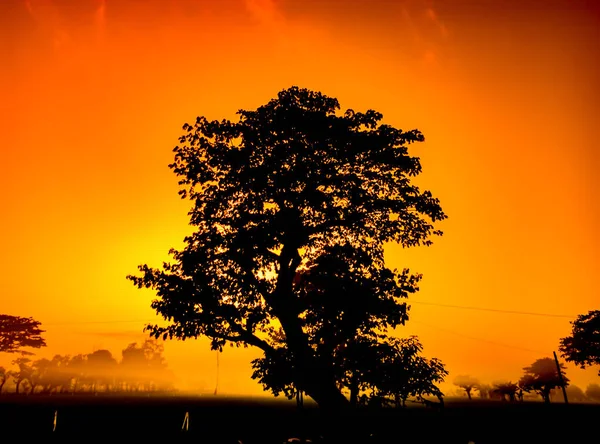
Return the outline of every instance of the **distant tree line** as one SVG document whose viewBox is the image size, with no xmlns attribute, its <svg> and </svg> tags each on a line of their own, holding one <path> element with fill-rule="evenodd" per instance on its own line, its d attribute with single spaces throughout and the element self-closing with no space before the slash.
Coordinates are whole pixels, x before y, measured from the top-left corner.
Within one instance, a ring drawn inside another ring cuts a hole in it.
<svg viewBox="0 0 600 444">
<path fill-rule="evenodd" d="M 568 400 L 578 402 L 587 401 L 600 402 L 600 384 L 590 384 L 584 393 L 581 388 L 569 385 L 569 380 L 566 376 L 564 364 L 560 364 L 561 372 L 560 378 L 554 359 L 550 358 L 543 358 L 537 360 L 529 366 L 524 368 L 524 373 L 518 382 L 506 381 L 501 381 L 490 384 L 481 383 L 478 379 L 467 375 L 456 376 L 453 383 L 464 391 L 470 401 L 476 393 L 480 399 L 493 399 L 511 402 L 522 401 L 529 397 L 540 396 L 544 402 L 549 403 L 555 397 L 563 401 L 562 388 L 564 384 Z"/>
<path fill-rule="evenodd" d="M 109 350 L 97 350 L 92 353 L 72 356 L 55 355 L 52 359 L 43 358 L 35 360 L 22 356 L 12 361 L 14 367 L 10 370 L 0 366 L 0 394 L 11 391 L 17 394 L 41 394 L 110 393 L 164 392 L 174 390 L 174 375 L 167 367 L 163 354 L 163 345 L 151 338 L 141 344 L 131 343 L 122 352 L 121 360 L 117 361 Z"/>
<path fill-rule="evenodd" d="M 523 368 L 524 374 L 518 382 L 498 382 L 492 385 L 482 384 L 475 378 L 468 376 L 457 376 L 454 380 L 454 384 L 464 390 L 468 398 L 472 400 L 472 390 L 478 391 L 481 398 L 497 398 L 510 401 L 523 400 L 525 392 L 540 395 L 544 402 L 549 403 L 553 394 L 564 389 L 567 394 L 567 398 L 573 401 L 600 401 L 600 384 L 590 384 L 584 393 L 579 387 L 569 385 L 569 381 L 564 372 L 564 365 L 560 364 L 560 374 L 557 368 L 555 360 L 551 358 L 537 359 L 531 366 Z M 581 368 L 591 366 L 600 365 L 600 310 L 593 310 L 581 315 L 571 322 L 572 328 L 571 335 L 560 339 L 559 349 L 562 355 L 568 362 L 572 362 Z"/>
</svg>

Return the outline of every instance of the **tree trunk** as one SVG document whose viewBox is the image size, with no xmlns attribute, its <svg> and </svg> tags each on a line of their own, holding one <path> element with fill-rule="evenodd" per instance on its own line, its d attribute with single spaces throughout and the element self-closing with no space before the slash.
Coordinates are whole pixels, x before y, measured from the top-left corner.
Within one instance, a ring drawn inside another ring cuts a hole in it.
<svg viewBox="0 0 600 444">
<path fill-rule="evenodd" d="M 469 388 L 470 389 L 465 389 L 469 400 L 470 401 L 472 400 L 471 395 L 471 389 Z"/>
<path fill-rule="evenodd" d="M 336 387 L 335 382 L 332 378 L 327 377 L 327 370 L 321 367 L 320 371 L 318 366 L 312 367 L 302 365 L 305 369 L 302 383 L 304 387 L 303 391 L 314 400 L 322 409 L 332 411 L 337 411 L 349 406 L 349 402 Z"/>
<path fill-rule="evenodd" d="M 304 391 L 309 396 L 323 409 L 335 411 L 349 406 L 349 402 L 337 387 L 331 362 L 325 363 L 315 357 L 314 352 L 308 343 L 307 336 L 303 331 L 298 315 L 298 307 L 292 291 L 292 280 L 296 270 L 299 256 L 296 250 L 284 246 L 281 253 L 281 261 L 277 285 L 273 294 L 268 298 L 267 302 L 272 308 L 280 322 L 286 337 L 286 342 L 293 355 L 295 371 L 294 380 L 298 381 L 300 390 Z"/>
<path fill-rule="evenodd" d="M 303 391 L 315 401 L 322 408 L 328 410 L 338 410 L 349 405 L 349 401 L 344 397 L 337 387 L 333 373 L 333 369 L 331 364 L 322 362 L 315 357 L 313 351 L 308 344 L 306 337 L 302 331 L 298 318 L 287 313 L 283 313 L 279 317 L 282 327 L 286 335 L 287 344 L 294 357 L 294 366 L 296 370 L 295 380 L 299 381 L 299 389 Z"/>
<path fill-rule="evenodd" d="M 550 403 L 550 395 L 549 390 L 544 390 L 542 391 L 542 395 L 544 402 L 545 403 Z"/>
<path fill-rule="evenodd" d="M 3 380 L 1 384 L 0 382 L 0 395 L 2 392 L 3 386 L 5 385 L 6 381 L 5 379 L 4 382 Z"/>
<path fill-rule="evenodd" d="M 17 380 L 16 383 L 16 392 L 14 393 L 19 394 L 19 388 L 22 381 L 23 380 Z"/>
<path fill-rule="evenodd" d="M 358 378 L 355 372 L 353 372 L 351 380 L 350 395 L 350 403 L 352 407 L 356 407 L 358 403 L 359 388 L 358 379 Z"/>
</svg>

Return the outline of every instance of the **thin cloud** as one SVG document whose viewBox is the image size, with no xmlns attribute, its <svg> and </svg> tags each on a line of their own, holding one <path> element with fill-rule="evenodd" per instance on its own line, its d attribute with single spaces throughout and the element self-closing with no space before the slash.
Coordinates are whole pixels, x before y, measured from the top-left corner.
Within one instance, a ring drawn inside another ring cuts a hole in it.
<svg viewBox="0 0 600 444">
<path fill-rule="evenodd" d="M 415 47 L 419 49 L 421 61 L 427 65 L 438 65 L 440 61 L 440 56 L 449 37 L 450 33 L 448 28 L 434 7 L 431 3 L 425 5 L 421 2 L 405 2 L 401 8 L 401 13 L 404 26 L 414 43 Z"/>
<path fill-rule="evenodd" d="M 444 39 L 448 38 L 449 33 L 447 28 L 445 24 L 440 19 L 437 13 L 432 6 L 426 8 L 426 13 L 425 11 L 426 16 L 438 29 L 440 33 Z"/>
<path fill-rule="evenodd" d="M 282 36 L 285 34 L 286 24 L 286 19 L 282 11 L 278 6 L 275 0 L 244 0 L 245 7 L 250 13 L 252 17 L 256 20 L 264 27 L 276 33 L 277 35 Z"/>
<path fill-rule="evenodd" d="M 29 14 L 37 25 L 38 29 L 42 30 L 51 40 L 55 49 L 58 50 L 64 47 L 82 39 L 87 29 L 92 28 L 97 38 L 101 36 L 105 26 L 106 16 L 106 0 L 26 0 L 24 4 Z"/>
<path fill-rule="evenodd" d="M 143 340 L 148 338 L 148 334 L 141 332 L 137 330 L 124 330 L 120 331 L 100 332 L 78 332 L 77 334 L 92 336 L 102 337 L 111 339 L 128 340 L 138 341 Z"/>
<path fill-rule="evenodd" d="M 275 0 L 244 0 L 245 5 L 247 9 L 251 12 L 253 16 L 259 19 L 263 23 L 272 25 L 277 23 L 282 19 L 282 15 L 276 4 Z"/>
</svg>

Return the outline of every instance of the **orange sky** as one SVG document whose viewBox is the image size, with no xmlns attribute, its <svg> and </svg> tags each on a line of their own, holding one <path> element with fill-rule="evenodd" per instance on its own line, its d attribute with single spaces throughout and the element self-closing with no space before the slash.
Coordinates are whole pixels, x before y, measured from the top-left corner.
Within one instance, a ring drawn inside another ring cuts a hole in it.
<svg viewBox="0 0 600 444">
<path fill-rule="evenodd" d="M 188 203 L 177 196 L 177 178 L 168 168 L 183 123 L 203 114 L 211 119 L 232 118 L 239 108 L 251 109 L 267 102 L 280 90 L 296 84 L 339 98 L 342 108 L 382 111 L 385 122 L 404 129 L 420 128 L 427 141 L 412 148 L 425 167 L 418 182 L 438 196 L 449 219 L 440 225 L 446 235 L 429 248 L 403 250 L 390 245 L 386 252 L 389 265 L 424 273 L 421 290 L 413 299 L 411 322 L 397 334 L 419 334 L 427 355 L 441 358 L 451 373 L 448 380 L 467 373 L 486 381 L 520 378 L 521 368 L 557 349 L 558 339 L 570 332 L 569 319 L 508 314 L 425 305 L 418 302 L 573 315 L 599 308 L 599 157 L 595 129 L 600 128 L 600 10 L 592 0 L 433 1 L 409 0 L 3 0 L 0 4 L 0 196 L 1 294 L 0 312 L 33 317 L 43 322 L 49 347 L 37 355 L 86 353 L 104 347 L 118 354 L 130 342 L 143 340 L 143 322 L 156 319 L 148 304 L 154 295 L 137 289 L 124 277 L 142 263 L 158 266 L 190 230 L 187 224 Z M 165 354 L 183 389 L 214 390 L 215 356 L 205 341 L 166 343 Z M 250 377 L 250 360 L 257 351 L 227 349 L 221 356 L 220 392 L 259 394 L 262 389 Z M 580 387 L 598 381 L 597 370 L 581 371 L 569 366 L 568 376 Z"/>
</svg>

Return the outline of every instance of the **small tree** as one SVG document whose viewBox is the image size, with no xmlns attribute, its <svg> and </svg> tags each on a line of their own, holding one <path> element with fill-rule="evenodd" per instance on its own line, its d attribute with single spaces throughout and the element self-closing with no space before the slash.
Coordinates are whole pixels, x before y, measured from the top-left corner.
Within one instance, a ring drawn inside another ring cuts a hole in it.
<svg viewBox="0 0 600 444">
<path fill-rule="evenodd" d="M 56 355 L 52 358 L 49 373 L 49 378 L 55 391 L 61 393 L 66 393 L 71 391 L 74 379 L 74 373 L 72 367 L 71 368 L 72 362 L 70 355 Z"/>
<path fill-rule="evenodd" d="M 135 343 L 130 344 L 122 352 L 122 358 L 119 366 L 121 375 L 125 383 L 128 390 L 133 390 L 137 391 L 141 389 L 148 391 L 151 390 L 170 388 L 172 381 L 173 375 L 167 368 L 166 362 L 162 354 L 164 349 L 162 344 L 153 339 L 146 339 L 142 345 Z"/>
<path fill-rule="evenodd" d="M 16 394 L 20 394 L 20 387 L 22 383 L 30 378 L 32 372 L 31 361 L 29 358 L 22 357 L 15 359 L 12 363 L 18 367 L 18 370 L 10 372 L 10 374 L 14 380 L 15 384 L 15 390 Z"/>
<path fill-rule="evenodd" d="M 600 310 L 596 310 L 584 315 L 579 315 L 575 321 L 571 322 L 572 326 L 572 335 L 561 339 L 560 346 L 561 355 L 569 362 L 573 362 L 583 368 L 594 365 L 600 365 Z M 597 374 L 600 375 L 600 369 Z"/>
<path fill-rule="evenodd" d="M 469 400 L 472 400 L 471 394 L 472 390 L 477 388 L 479 385 L 479 381 L 475 378 L 468 375 L 459 375 L 454 379 L 453 384 L 465 390 L 466 393 Z"/>
<path fill-rule="evenodd" d="M 31 386 L 31 390 L 30 394 L 34 392 L 37 386 L 41 386 L 44 392 L 44 385 L 48 383 L 49 378 L 49 374 L 52 366 L 52 361 L 43 358 L 38 360 L 37 360 L 32 363 L 32 371 L 30 375 L 29 379 Z"/>
<path fill-rule="evenodd" d="M 561 379 L 558 373 L 554 359 L 550 358 L 537 359 L 531 366 L 524 368 L 525 373 L 519 382 L 519 386 L 526 392 L 536 392 L 541 396 L 545 403 L 550 403 L 550 393 L 553 388 L 561 387 Z M 565 366 L 561 363 L 560 365 L 563 383 L 567 386 L 569 381 L 564 373 Z"/>
<path fill-rule="evenodd" d="M 72 380 L 73 392 L 80 391 L 85 389 L 85 384 L 91 381 L 87 373 L 87 356 L 83 354 L 79 354 L 74 356 L 69 360 L 68 365 L 68 373 Z"/>
<path fill-rule="evenodd" d="M 494 384 L 493 390 L 501 397 L 503 401 L 506 400 L 512 402 L 516 401 L 517 394 L 519 389 L 518 385 L 511 382 L 499 382 Z"/>
<path fill-rule="evenodd" d="M 584 392 L 580 387 L 573 385 L 569 385 L 565 389 L 567 396 L 568 402 L 582 402 L 588 400 Z M 561 388 L 556 388 L 551 391 L 551 399 L 564 399 L 564 395 Z"/>
<path fill-rule="evenodd" d="M 586 389 L 585 394 L 588 399 L 593 401 L 600 402 L 600 385 L 596 384 L 590 384 Z"/>
<path fill-rule="evenodd" d="M 485 384 L 481 383 L 477 385 L 477 389 L 479 393 L 479 397 L 482 399 L 489 399 L 490 397 L 490 393 L 493 389 L 491 385 Z"/>
<path fill-rule="evenodd" d="M 352 405 L 360 401 L 364 403 L 372 403 L 376 400 L 380 405 L 391 404 L 403 407 L 410 396 L 421 399 L 425 396 L 435 396 L 441 399 L 444 395 L 437 386 L 447 374 L 442 363 L 437 358 L 427 359 L 421 356 L 422 346 L 415 336 L 404 339 L 380 336 L 375 340 L 361 339 L 337 354 L 336 367 L 338 371 L 336 381 L 340 390 L 349 394 Z M 256 359 L 252 362 L 254 370 L 253 377 L 276 396 L 283 393 L 288 399 L 292 399 L 299 388 L 293 378 L 294 373 L 293 364 L 286 349 L 278 349 L 279 354 Z"/>
<path fill-rule="evenodd" d="M 110 391 L 114 383 L 117 369 L 117 362 L 113 357 L 109 350 L 101 349 L 87 355 L 86 368 L 88 377 L 92 380 L 92 391 L 96 393 L 102 386 L 106 392 Z"/>
<path fill-rule="evenodd" d="M 376 387 L 378 396 L 393 400 L 396 406 L 405 406 L 407 398 L 414 397 L 421 400 L 424 396 L 435 396 L 442 400 L 443 394 L 437 385 L 442 382 L 448 373 L 437 358 L 428 359 L 421 356 L 422 346 L 415 336 L 404 339 L 390 338 L 384 342 L 384 350 L 380 365 L 376 361 L 371 384 Z"/>
<path fill-rule="evenodd" d="M 9 373 L 4 367 L 0 366 L 0 395 L 2 392 L 2 390 L 10 375 L 10 371 Z"/>
<path fill-rule="evenodd" d="M 30 355 L 34 353 L 20 350 L 24 347 L 39 348 L 47 345 L 41 335 L 44 331 L 39 328 L 41 323 L 30 318 L 0 314 L 0 352 L 12 353 L 19 352 L 23 355 Z"/>
</svg>

